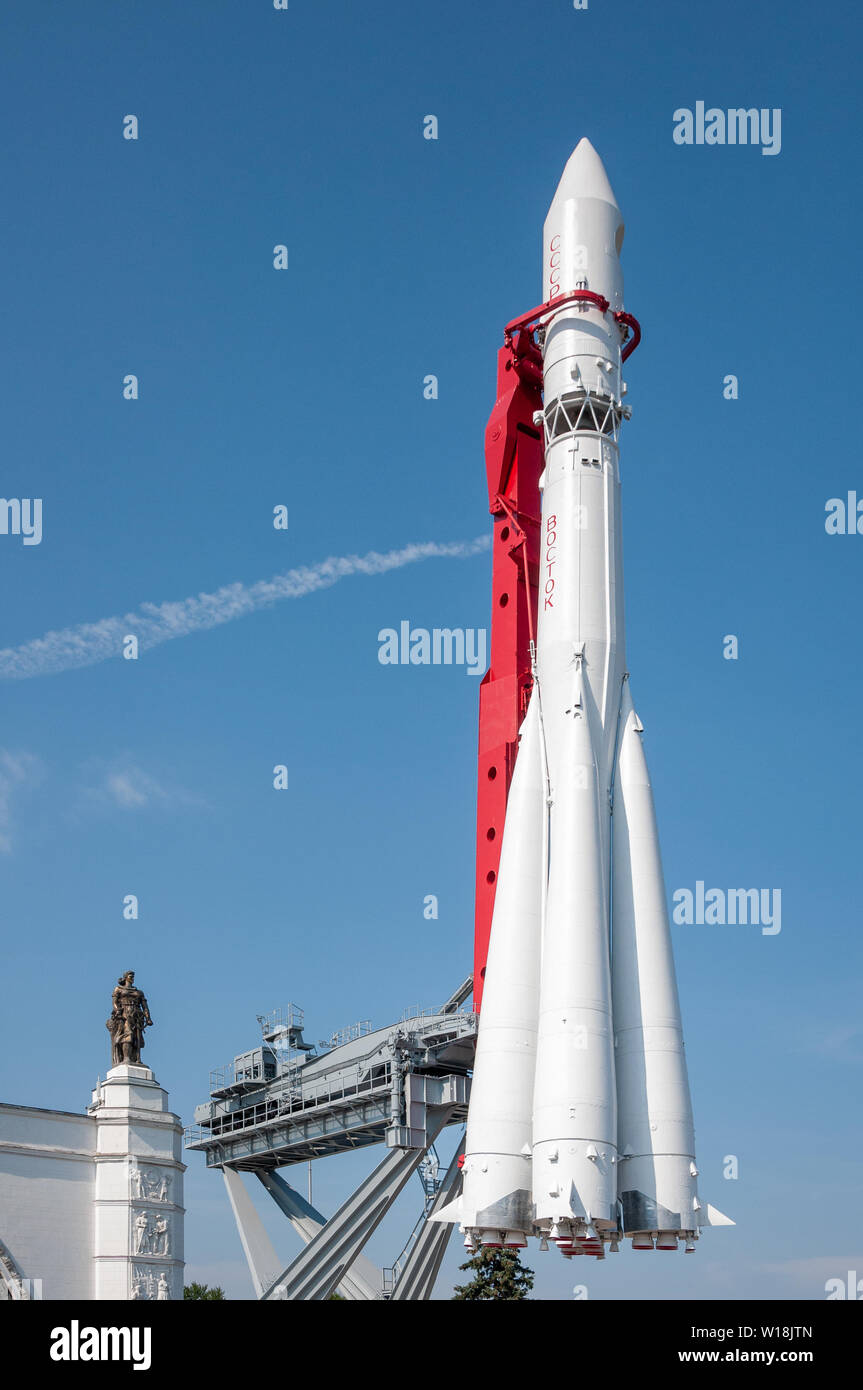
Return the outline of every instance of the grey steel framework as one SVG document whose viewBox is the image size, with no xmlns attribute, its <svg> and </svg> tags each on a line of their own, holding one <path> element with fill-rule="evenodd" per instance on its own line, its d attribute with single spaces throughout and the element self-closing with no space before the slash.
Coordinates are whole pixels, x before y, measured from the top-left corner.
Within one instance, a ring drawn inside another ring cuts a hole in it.
<svg viewBox="0 0 863 1390">
<path fill-rule="evenodd" d="M 476 1015 L 461 1009 L 473 986 L 469 977 L 438 1011 L 413 1011 L 388 1027 L 374 1031 L 365 1020 L 316 1045 L 303 1041 L 303 1012 L 294 1006 L 259 1018 L 263 1042 L 211 1075 L 210 1100 L 195 1109 L 195 1125 L 186 1131 L 186 1147 L 204 1152 L 208 1167 L 221 1168 L 258 1299 L 322 1300 L 337 1290 L 345 1299 L 429 1299 L 452 1227 L 426 1221 L 430 1213 L 456 1194 L 460 1178 L 457 1153 L 442 1181 L 433 1142 L 444 1128 L 466 1120 L 477 1024 Z M 329 1221 L 277 1172 L 283 1167 L 377 1144 L 386 1144 L 387 1156 Z M 419 1218 L 394 1266 L 381 1272 L 362 1256 L 362 1249 L 412 1175 L 420 1170 L 425 1201 Z M 255 1174 L 306 1245 L 289 1267 L 282 1268 L 240 1174 Z"/>
</svg>

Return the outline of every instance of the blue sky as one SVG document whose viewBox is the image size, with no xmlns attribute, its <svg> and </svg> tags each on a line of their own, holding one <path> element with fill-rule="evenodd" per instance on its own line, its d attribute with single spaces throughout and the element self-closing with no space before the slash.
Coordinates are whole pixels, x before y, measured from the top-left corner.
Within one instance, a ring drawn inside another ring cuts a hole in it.
<svg viewBox="0 0 863 1390">
<path fill-rule="evenodd" d="M 540 301 L 541 225 L 569 151 L 586 134 L 601 153 L 626 220 L 626 302 L 645 330 L 627 373 L 633 414 L 622 441 L 628 660 L 654 782 L 668 887 L 780 888 L 783 928 L 674 927 L 704 1196 L 738 1219 L 684 1263 L 625 1254 L 589 1270 L 537 1255 L 538 1295 L 564 1300 L 583 1281 L 593 1297 L 823 1298 L 825 1280 L 863 1266 L 859 1095 L 861 1065 L 859 603 L 863 537 L 825 534 L 825 502 L 863 484 L 848 398 L 860 373 L 855 233 L 860 220 L 859 87 L 849 70 L 861 23 L 850 5 L 623 3 L 372 4 L 205 0 L 93 3 L 6 6 L 1 60 L 3 495 L 44 499 L 41 544 L 0 535 L 4 649 L 14 650 L 47 634 L 349 555 L 471 540 L 489 533 L 482 447 L 503 323 Z M 255 1015 L 291 1000 L 303 1006 L 315 1039 L 359 1017 L 384 1025 L 411 1004 L 438 1004 L 471 968 L 477 681 L 462 668 L 381 666 L 379 628 L 487 626 L 491 567 L 483 551 L 360 576 L 120 659 L 24 678 L 0 655 L 0 890 L 4 940 L 0 1096 L 9 1101 L 78 1110 L 110 1060 L 103 1022 L 119 970 L 134 966 L 156 1020 L 145 1055 L 186 1121 L 206 1094 L 208 1070 L 256 1041 Z M 250 1288 L 220 1180 L 188 1155 L 187 1271 L 246 1297 Z M 673 111 L 707 106 L 782 108 L 782 150 L 675 145 Z M 354 1158 L 323 1165 L 315 1195 L 331 1211 L 368 1163 Z M 413 1220 L 410 1209 L 367 1252 L 389 1264 Z M 446 1298 L 459 1257 L 454 1242 L 437 1295 Z M 272 790 L 274 764 L 289 766 L 289 791 Z M 139 895 L 139 921 L 122 919 L 125 894 Z M 121 138 L 126 113 L 140 117 L 139 140 Z M 273 245 L 289 246 L 289 270 L 273 270 Z M 139 376 L 140 399 L 123 400 L 125 374 Z M 439 140 L 421 138 L 427 113 L 439 117 Z M 722 399 L 727 373 L 739 376 L 739 400 Z M 739 636 L 739 660 L 722 659 L 727 633 Z M 289 507 L 289 530 L 272 529 L 275 505 Z M 439 376 L 439 400 L 422 398 L 427 373 Z M 422 918 L 428 893 L 441 902 L 438 922 Z M 737 1181 L 721 1176 L 727 1154 L 739 1157 Z"/>
</svg>

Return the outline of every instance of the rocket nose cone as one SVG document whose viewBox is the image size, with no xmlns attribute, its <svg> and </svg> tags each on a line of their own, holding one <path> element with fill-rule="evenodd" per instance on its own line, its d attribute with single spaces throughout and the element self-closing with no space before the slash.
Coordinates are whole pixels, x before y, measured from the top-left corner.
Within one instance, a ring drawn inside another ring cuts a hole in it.
<svg viewBox="0 0 863 1390">
<path fill-rule="evenodd" d="M 562 199 L 594 198 L 604 201 L 620 210 L 601 159 L 588 139 L 582 138 L 571 155 L 566 165 L 552 205 Z"/>
<path fill-rule="evenodd" d="M 582 138 L 569 158 L 545 221 L 543 237 L 543 281 L 545 302 L 579 288 L 586 288 L 607 298 L 615 313 L 623 308 L 623 282 L 620 261 L 624 235 L 623 217 L 601 160 L 588 139 Z"/>
</svg>

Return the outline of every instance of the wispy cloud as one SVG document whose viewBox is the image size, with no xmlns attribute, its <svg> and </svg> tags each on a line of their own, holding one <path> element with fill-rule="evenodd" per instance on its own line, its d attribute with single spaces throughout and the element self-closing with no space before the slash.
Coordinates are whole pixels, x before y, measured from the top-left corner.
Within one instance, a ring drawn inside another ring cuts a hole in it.
<svg viewBox="0 0 863 1390">
<path fill-rule="evenodd" d="M 863 1278 L 863 1252 L 859 1252 L 855 1255 L 821 1255 L 761 1264 L 757 1268 L 772 1274 L 788 1275 L 790 1277 L 818 1282 L 833 1277 L 842 1277 L 849 1269 L 859 1269 Z"/>
<path fill-rule="evenodd" d="M 13 752 L 0 748 L 0 853 L 7 853 L 11 852 L 12 802 L 16 792 L 22 785 L 38 780 L 42 769 L 42 764 L 38 758 L 26 752 Z"/>
<path fill-rule="evenodd" d="M 845 1025 L 835 1026 L 820 1037 L 815 1048 L 821 1055 L 845 1062 L 863 1062 L 863 1026 L 855 1022 Z"/>
<path fill-rule="evenodd" d="M 179 805 L 205 807 L 207 803 L 201 798 L 179 786 L 162 783 L 131 761 L 123 761 L 100 767 L 95 778 L 85 789 L 83 795 L 87 803 L 133 810 L 146 807 Z"/>
<path fill-rule="evenodd" d="M 109 774 L 106 780 L 105 789 L 110 798 L 117 804 L 126 808 L 141 805 L 145 805 L 150 798 L 151 792 L 148 785 L 149 779 L 142 785 L 142 779 L 140 775 L 136 776 L 131 772 Z"/>
<path fill-rule="evenodd" d="M 298 598 L 331 586 L 346 577 L 359 574 L 377 575 L 430 558 L 465 558 L 489 549 L 489 538 L 484 536 L 468 542 L 416 543 L 389 552 L 328 558 L 318 564 L 300 567 L 250 585 L 237 583 L 181 600 L 159 604 L 145 603 L 130 613 L 50 632 L 17 647 L 0 650 L 0 679 L 25 679 L 83 667 L 121 656 L 123 640 L 128 633 L 137 637 L 140 650 L 146 650 L 167 641 L 229 622 L 286 599 Z"/>
<path fill-rule="evenodd" d="M 863 1025 L 855 1018 L 844 1022 L 839 1016 L 829 1020 L 817 1017 L 801 1026 L 792 1045 L 793 1052 L 800 1055 L 820 1057 L 833 1061 L 854 1064 L 863 1063 Z"/>
<path fill-rule="evenodd" d="M 775 1296 L 812 1300 L 825 1300 L 829 1297 L 858 1299 L 858 1282 L 863 1276 L 863 1251 L 856 1254 L 834 1255 L 818 1255 L 797 1259 L 754 1265 L 754 1273 L 763 1273 L 767 1276 Z M 840 1289 L 833 1281 L 839 1281 Z"/>
</svg>

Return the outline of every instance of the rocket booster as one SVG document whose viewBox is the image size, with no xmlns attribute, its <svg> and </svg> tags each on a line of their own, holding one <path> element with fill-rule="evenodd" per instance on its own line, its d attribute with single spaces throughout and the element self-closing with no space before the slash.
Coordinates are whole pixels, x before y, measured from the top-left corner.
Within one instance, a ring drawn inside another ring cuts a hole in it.
<svg viewBox="0 0 863 1390">
<path fill-rule="evenodd" d="M 532 1234 L 556 1244 L 564 1255 L 604 1253 L 630 1237 L 634 1248 L 693 1249 L 702 1224 L 734 1224 L 698 1201 L 692 1115 L 653 798 L 625 658 L 619 464 L 619 429 L 629 414 L 621 372 L 629 318 L 623 311 L 623 218 L 599 156 L 584 138 L 570 157 L 546 219 L 543 240 L 544 303 L 537 340 L 542 353 L 544 454 L 533 688 L 521 731 L 504 826 L 468 1120 L 462 1194 L 433 1219 L 460 1222 L 468 1244 L 523 1246 Z"/>
</svg>

